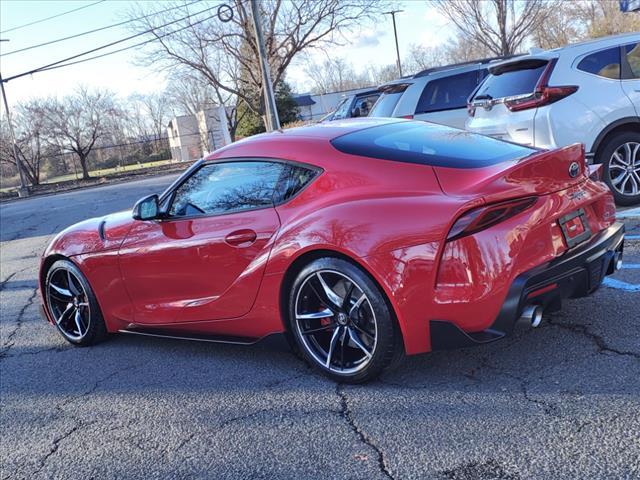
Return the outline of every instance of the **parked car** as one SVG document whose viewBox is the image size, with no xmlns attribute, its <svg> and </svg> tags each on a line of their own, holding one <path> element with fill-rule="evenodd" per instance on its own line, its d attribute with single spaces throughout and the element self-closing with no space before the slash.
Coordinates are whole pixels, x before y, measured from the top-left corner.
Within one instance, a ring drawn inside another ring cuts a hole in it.
<svg viewBox="0 0 640 480">
<path fill-rule="evenodd" d="M 640 32 L 605 38 L 538 53 L 503 62 L 489 67 L 490 74 L 470 98 L 469 117 L 466 124 L 468 130 L 527 145 L 551 149 L 579 142 L 584 144 L 589 160 L 603 165 L 603 179 L 611 188 L 617 203 L 627 205 L 640 203 Z"/>
<path fill-rule="evenodd" d="M 93 345 L 111 332 L 250 344 L 272 334 L 283 333 L 310 364 L 338 381 L 360 382 L 375 377 L 396 358 L 441 349 L 482 344 L 507 336 L 520 318 L 537 327 L 546 308 L 558 309 L 562 299 L 586 296 L 596 290 L 606 275 L 621 267 L 624 226 L 615 222 L 615 208 L 610 190 L 601 182 L 591 180 L 580 145 L 543 151 L 431 123 L 393 119 L 349 119 L 259 135 L 223 148 L 191 167 L 163 193 L 142 198 L 130 211 L 92 219 L 67 228 L 53 239 L 42 258 L 39 280 L 46 317 L 72 345 Z"/>
<path fill-rule="evenodd" d="M 344 97 L 338 104 L 335 110 L 323 117 L 320 121 L 330 121 L 348 118 L 364 117 L 368 115 L 371 109 L 379 97 L 381 93 L 378 89 L 372 89 L 372 90 L 361 92 Z"/>
<path fill-rule="evenodd" d="M 424 70 L 410 77 L 405 77 L 383 85 L 379 89 L 382 94 L 369 114 L 370 117 L 397 117 L 429 121 L 463 129 L 467 118 L 467 101 L 469 96 L 488 73 L 488 64 L 506 57 L 495 58 L 478 60 Z"/>
</svg>

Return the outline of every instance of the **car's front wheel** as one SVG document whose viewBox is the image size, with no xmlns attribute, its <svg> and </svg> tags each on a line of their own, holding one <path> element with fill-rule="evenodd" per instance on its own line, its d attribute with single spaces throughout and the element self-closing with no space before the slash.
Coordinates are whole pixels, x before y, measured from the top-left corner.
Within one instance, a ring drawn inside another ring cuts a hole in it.
<svg viewBox="0 0 640 480">
<path fill-rule="evenodd" d="M 334 380 L 355 383 L 363 382 L 379 375 L 395 358 L 402 356 L 402 342 L 392 313 L 381 290 L 367 274 L 355 265 L 342 259 L 328 257 L 315 260 L 302 269 L 294 282 L 289 299 L 289 314 L 290 330 L 301 353 L 308 362 Z"/>
<path fill-rule="evenodd" d="M 96 343 L 104 339 L 107 333 L 103 318 L 96 298 L 86 278 L 75 264 L 67 260 L 59 260 L 54 263 L 47 272 L 45 287 L 46 308 L 56 327 L 65 339 L 74 345 L 85 346 Z"/>
<path fill-rule="evenodd" d="M 602 163 L 604 172 L 603 179 L 611 189 L 617 204 L 622 205 L 634 205 L 640 203 L 640 133 L 628 131 L 616 134 L 607 139 L 601 148 L 596 162 Z"/>
</svg>

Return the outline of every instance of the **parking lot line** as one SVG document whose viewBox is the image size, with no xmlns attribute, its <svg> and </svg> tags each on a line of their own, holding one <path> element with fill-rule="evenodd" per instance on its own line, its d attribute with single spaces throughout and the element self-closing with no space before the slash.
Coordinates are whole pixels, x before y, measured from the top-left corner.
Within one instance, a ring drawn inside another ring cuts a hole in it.
<svg viewBox="0 0 640 480">
<path fill-rule="evenodd" d="M 610 277 L 606 277 L 603 282 L 603 285 L 607 286 L 607 287 L 630 292 L 640 292 L 640 285 L 630 284 L 629 283 L 614 279 Z"/>
<path fill-rule="evenodd" d="M 640 264 L 623 264 L 623 269 L 640 269 Z"/>
<path fill-rule="evenodd" d="M 628 240 L 640 240 L 640 235 L 625 235 L 625 239 Z"/>
</svg>

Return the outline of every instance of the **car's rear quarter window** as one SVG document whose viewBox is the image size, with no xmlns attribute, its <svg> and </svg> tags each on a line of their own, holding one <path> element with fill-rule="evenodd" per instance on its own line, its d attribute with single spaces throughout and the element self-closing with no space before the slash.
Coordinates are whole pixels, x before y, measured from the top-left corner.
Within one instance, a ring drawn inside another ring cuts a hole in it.
<svg viewBox="0 0 640 480">
<path fill-rule="evenodd" d="M 340 152 L 361 156 L 402 162 L 456 168 L 477 168 L 490 166 L 504 161 L 515 160 L 531 155 L 537 150 L 452 128 L 424 122 L 397 122 L 365 129 L 343 135 L 332 140 L 332 145 Z"/>
</svg>

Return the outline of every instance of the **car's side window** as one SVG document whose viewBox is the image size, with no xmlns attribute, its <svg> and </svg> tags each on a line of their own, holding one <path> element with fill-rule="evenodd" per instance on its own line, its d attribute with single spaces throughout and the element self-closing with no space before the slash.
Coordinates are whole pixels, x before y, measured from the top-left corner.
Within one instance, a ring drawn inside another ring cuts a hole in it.
<svg viewBox="0 0 640 480">
<path fill-rule="evenodd" d="M 285 202 L 286 201 L 294 196 L 308 185 L 321 171 L 320 169 L 295 165 L 288 165 L 287 170 L 283 175 L 280 183 L 274 196 L 274 201 L 276 204 Z"/>
<path fill-rule="evenodd" d="M 206 164 L 197 171 L 181 185 L 177 189 L 169 213 L 173 217 L 200 215 L 212 215 L 236 212 L 273 205 L 273 199 L 274 191 L 284 167 L 283 163 L 260 161 L 243 161 L 235 162 Z"/>
<path fill-rule="evenodd" d="M 468 97 L 478 84 L 478 72 L 474 70 L 470 72 L 464 73 L 430 81 L 426 86 L 421 95 L 416 108 L 416 114 L 438 111 L 462 108 L 466 107 Z"/>
<path fill-rule="evenodd" d="M 587 56 L 579 62 L 577 68 L 582 71 L 597 75 L 603 77 L 613 79 L 620 79 L 621 64 L 620 61 L 620 47 L 615 47 L 609 49 L 596 52 Z"/>
<path fill-rule="evenodd" d="M 626 45 L 624 48 L 625 57 L 630 69 L 631 78 L 640 79 L 640 43 L 636 43 L 634 44 Z"/>
</svg>

